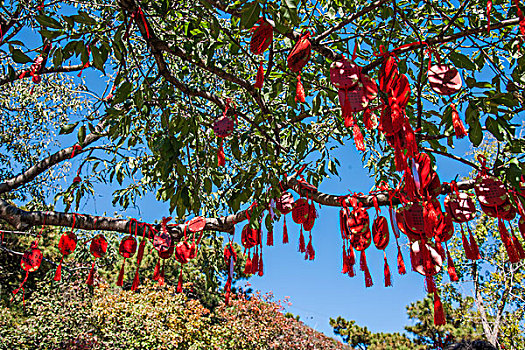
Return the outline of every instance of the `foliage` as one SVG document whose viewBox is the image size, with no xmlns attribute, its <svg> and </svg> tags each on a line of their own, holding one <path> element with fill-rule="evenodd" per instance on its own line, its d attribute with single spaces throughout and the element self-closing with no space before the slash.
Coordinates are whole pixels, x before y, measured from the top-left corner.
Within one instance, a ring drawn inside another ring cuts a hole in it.
<svg viewBox="0 0 525 350">
<path fill-rule="evenodd" d="M 429 296 L 422 300 L 413 303 L 407 306 L 407 313 L 410 319 L 416 322 L 412 325 L 405 326 L 406 331 L 410 333 L 410 337 L 404 334 L 394 333 L 374 333 L 356 324 L 354 320 L 349 321 L 339 316 L 335 319 L 330 319 L 330 324 L 333 328 L 335 334 L 341 336 L 344 342 L 360 349 L 378 350 L 397 349 L 403 350 L 418 349 L 443 349 L 447 346 L 461 341 L 465 339 L 479 339 L 482 333 L 481 326 L 465 316 L 473 314 L 468 304 L 464 303 L 458 307 L 453 307 L 449 304 L 444 304 L 447 320 L 447 324 L 443 326 L 435 326 L 433 315 L 433 298 Z"/>
<path fill-rule="evenodd" d="M 87 349 L 122 348 L 131 349 L 319 349 L 345 349 L 342 344 L 315 331 L 295 319 L 283 315 L 279 304 L 257 295 L 247 299 L 241 295 L 234 299 L 230 306 L 221 305 L 212 312 L 204 307 L 198 300 L 191 299 L 169 287 L 144 286 L 139 293 L 124 291 L 103 285 L 91 291 L 83 284 L 64 284 L 58 290 L 43 286 L 28 301 L 23 315 L 4 307 L 0 307 L 0 347 L 5 349 L 20 348 L 54 348 Z"/>
<path fill-rule="evenodd" d="M 511 264 L 508 260 L 507 252 L 501 240 L 497 220 L 486 215 L 478 206 L 476 219 L 468 223 L 477 240 L 481 254 L 481 261 L 471 261 L 466 259 L 461 240 L 461 235 L 455 235 L 447 245 L 455 264 L 456 270 L 460 279 L 459 283 L 449 283 L 445 277 L 442 281 L 443 291 L 443 298 L 451 303 L 463 303 L 466 307 L 460 315 L 463 322 L 476 323 L 483 332 L 485 337 L 493 344 L 506 349 L 522 349 L 525 345 L 525 327 L 524 302 L 521 296 L 525 288 L 524 263 Z M 494 139 L 490 139 L 474 152 L 474 156 L 481 154 L 487 158 L 489 165 L 497 166 L 506 162 L 505 156 L 497 157 L 497 144 Z M 525 237 L 520 237 L 517 224 L 519 215 L 514 220 L 504 222 L 508 230 L 516 232 L 516 236 L 523 246 Z M 475 309 L 475 314 L 466 310 Z"/>
</svg>

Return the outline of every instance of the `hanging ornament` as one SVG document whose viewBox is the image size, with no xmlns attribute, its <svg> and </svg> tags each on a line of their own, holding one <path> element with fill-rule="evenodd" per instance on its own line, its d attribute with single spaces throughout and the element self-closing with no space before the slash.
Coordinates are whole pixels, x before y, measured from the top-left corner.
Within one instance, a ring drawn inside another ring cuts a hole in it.
<svg viewBox="0 0 525 350">
<path fill-rule="evenodd" d="M 389 240 L 389 236 L 388 223 L 385 217 L 379 215 L 374 221 L 372 227 L 372 232 L 374 244 L 378 250 L 384 250 L 388 246 Z"/>
<path fill-rule="evenodd" d="M 308 218 L 308 214 L 310 209 L 307 199 L 303 198 L 299 198 L 295 203 L 292 212 L 292 218 L 295 223 L 299 224 L 303 224 L 306 220 Z"/>
<path fill-rule="evenodd" d="M 310 33 L 308 31 L 301 36 L 290 53 L 287 58 L 287 65 L 290 70 L 295 73 L 299 72 L 297 78 L 297 82 L 295 102 L 305 103 L 305 94 L 303 86 L 301 82 L 301 74 L 300 72 L 304 66 L 308 63 L 311 55 L 311 44 L 308 38 L 310 37 Z"/>
<path fill-rule="evenodd" d="M 131 290 L 133 291 L 137 290 L 140 283 L 139 269 L 143 258 L 145 248 L 146 240 L 146 231 L 149 231 L 149 234 L 155 234 L 155 231 L 150 224 L 143 223 L 144 228 L 143 231 L 143 236 L 141 241 L 138 247 L 137 254 L 137 265 L 134 278 L 132 283 Z M 131 228 L 132 223 L 135 223 L 135 229 L 137 230 L 138 223 L 136 219 L 130 219 L 129 223 L 131 231 Z"/>
<path fill-rule="evenodd" d="M 229 109 L 233 107 L 230 107 L 231 99 L 227 98 L 225 104 L 225 109 L 221 118 L 215 120 L 213 125 L 213 129 L 216 136 L 220 138 L 218 152 L 217 150 L 218 166 L 225 166 L 225 155 L 223 145 L 224 139 L 232 134 L 234 127 L 234 122 L 227 114 Z"/>
<path fill-rule="evenodd" d="M 415 271 L 425 276 L 427 291 L 429 293 L 433 293 L 434 297 L 434 321 L 435 325 L 445 325 L 445 318 L 442 304 L 436 287 L 433 278 L 433 276 L 441 270 L 442 262 L 442 257 L 432 246 L 423 241 L 416 241 L 411 246 L 411 253 L 413 268 Z"/>
<path fill-rule="evenodd" d="M 130 234 L 122 239 L 119 246 L 119 253 L 124 259 L 120 271 L 117 281 L 117 286 L 123 286 L 123 280 L 125 264 L 127 258 L 131 258 L 135 253 L 137 249 L 137 242 L 134 236 L 130 233 Z M 135 234 L 136 237 L 136 231 Z M 131 225 L 130 228 L 131 230 Z"/>
<path fill-rule="evenodd" d="M 173 218 L 171 217 L 163 217 L 161 224 L 161 230 L 154 233 L 153 240 L 153 245 L 155 249 L 159 252 L 166 251 L 170 248 L 172 239 L 167 229 L 167 223 Z"/>
<path fill-rule="evenodd" d="M 71 230 L 68 234 L 63 233 L 59 241 L 58 248 L 62 255 L 62 257 L 58 266 L 55 273 L 54 280 L 57 281 L 61 281 L 61 273 L 63 261 L 64 257 L 70 255 L 75 250 L 77 243 L 77 239 L 76 235 L 73 231 L 75 226 L 76 218 L 76 214 L 73 214 L 73 224 Z"/>
<path fill-rule="evenodd" d="M 452 95 L 456 93 L 460 90 L 462 86 L 462 82 L 461 77 L 457 69 L 449 65 L 441 64 L 436 64 L 429 67 L 428 74 L 428 78 L 431 88 L 437 93 L 441 95 Z"/>
<path fill-rule="evenodd" d="M 257 55 L 262 55 L 271 44 L 273 40 L 273 28 L 266 20 L 263 16 L 257 21 L 250 31 L 252 35 L 250 43 L 250 50 L 252 54 Z M 255 88 L 262 89 L 264 82 L 264 73 L 263 62 L 261 58 L 258 70 L 256 79 Z"/>
<path fill-rule="evenodd" d="M 192 248 L 187 239 L 187 235 L 186 233 L 187 229 L 187 225 L 185 225 L 184 230 L 184 239 L 177 244 L 175 248 L 175 259 L 181 264 L 179 277 L 177 287 L 177 293 L 181 293 L 183 284 L 183 269 L 184 265 L 190 261 L 192 254 Z"/>
<path fill-rule="evenodd" d="M 288 192 L 283 192 L 280 198 L 276 199 L 276 207 L 279 212 L 284 215 L 283 224 L 283 244 L 288 244 L 289 240 L 286 222 L 286 215 L 291 212 L 294 206 L 294 199 L 292 195 Z"/>
<path fill-rule="evenodd" d="M 230 298 L 231 292 L 231 288 L 234 270 L 235 264 L 237 260 L 237 254 L 233 247 L 232 240 L 225 246 L 224 253 L 224 258 L 225 262 L 228 267 L 228 276 L 227 281 L 225 285 L 225 305 L 229 305 Z"/>
<path fill-rule="evenodd" d="M 108 244 L 103 235 L 99 234 L 92 239 L 90 245 L 90 252 L 95 259 L 92 264 L 91 270 L 90 270 L 87 281 L 86 283 L 91 286 L 94 284 L 95 263 L 97 258 L 101 258 L 106 254 Z"/>
<path fill-rule="evenodd" d="M 456 193 L 452 192 L 445 197 L 444 204 L 446 211 L 454 222 L 463 223 L 471 220 L 475 218 L 476 213 L 476 209 L 474 200 L 472 196 L 466 193 L 462 192 Z"/>
<path fill-rule="evenodd" d="M 18 288 L 13 291 L 13 296 L 11 302 L 15 299 L 14 298 L 19 291 L 22 290 L 23 297 L 23 303 L 25 307 L 25 290 L 24 285 L 28 278 L 29 272 L 34 272 L 40 267 L 43 255 L 40 249 L 38 249 L 38 242 L 40 235 L 39 234 L 28 250 L 25 251 L 21 259 L 20 265 L 22 269 L 26 272 L 25 276 Z"/>
</svg>

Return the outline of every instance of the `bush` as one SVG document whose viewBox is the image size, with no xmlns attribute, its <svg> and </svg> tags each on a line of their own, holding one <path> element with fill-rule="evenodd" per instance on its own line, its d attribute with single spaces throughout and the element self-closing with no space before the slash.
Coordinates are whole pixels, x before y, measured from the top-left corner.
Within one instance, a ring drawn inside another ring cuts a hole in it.
<svg viewBox="0 0 525 350">
<path fill-rule="evenodd" d="M 139 293 L 109 287 L 104 285 L 91 289 L 82 284 L 63 284 L 54 289 L 44 288 L 34 292 L 27 304 L 23 314 L 8 308 L 0 308 L 0 347 L 7 349 L 20 348 L 35 349 L 103 349 L 110 348 L 121 349 L 338 349 L 344 349 L 342 344 L 313 330 L 295 319 L 285 316 L 279 303 L 271 302 L 269 296 L 254 295 L 248 299 L 242 296 L 233 299 L 230 306 L 222 304 L 212 312 L 202 306 L 198 300 L 189 299 L 186 295 L 176 293 L 173 287 L 143 286 Z"/>
</svg>

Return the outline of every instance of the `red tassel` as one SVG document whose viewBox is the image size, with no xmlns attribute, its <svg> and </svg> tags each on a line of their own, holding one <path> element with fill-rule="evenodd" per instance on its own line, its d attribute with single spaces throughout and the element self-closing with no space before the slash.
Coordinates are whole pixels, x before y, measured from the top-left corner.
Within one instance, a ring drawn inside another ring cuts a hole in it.
<svg viewBox="0 0 525 350">
<path fill-rule="evenodd" d="M 414 131 L 410 124 L 408 117 L 405 122 L 405 139 L 408 157 L 412 158 L 419 153 L 416 139 Z"/>
<path fill-rule="evenodd" d="M 160 274 L 160 256 L 155 266 L 153 275 L 153 279 L 154 281 L 158 281 Z"/>
<path fill-rule="evenodd" d="M 264 272 L 263 257 L 262 252 L 261 250 L 261 254 L 259 258 L 258 270 L 258 274 L 259 276 L 263 276 Z"/>
<path fill-rule="evenodd" d="M 343 105 L 342 106 L 342 116 L 344 120 L 344 124 L 346 128 L 353 126 L 354 122 L 354 120 L 350 106 L 350 104 L 347 91 L 345 93 L 345 101 Z"/>
<path fill-rule="evenodd" d="M 409 166 L 405 170 L 405 186 L 404 188 L 406 193 L 409 198 L 413 201 L 416 199 L 416 187 L 415 182 Z M 427 226 L 426 224 L 425 227 Z"/>
<path fill-rule="evenodd" d="M 387 287 L 392 286 L 392 282 L 390 269 L 388 263 L 386 255 L 386 252 L 384 252 L 384 275 L 385 287 Z"/>
<path fill-rule="evenodd" d="M 11 303 L 14 299 L 14 298 L 19 291 L 22 290 L 23 300 L 23 304 L 25 308 L 25 288 L 23 287 L 28 278 L 29 271 L 26 271 L 26 273 L 25 277 L 21 283 L 18 288 L 13 291 L 13 295 L 10 301 Z"/>
<path fill-rule="evenodd" d="M 432 258 L 427 246 L 425 240 L 421 240 L 419 245 L 420 247 L 420 251 L 423 258 L 423 262 L 424 270 L 425 273 L 433 273 Z"/>
<path fill-rule="evenodd" d="M 398 135 L 393 136 L 395 137 L 394 158 L 395 163 L 396 171 L 400 172 L 405 170 L 407 168 L 407 164 L 406 157 L 402 149 L 401 148 L 401 144 Z"/>
<path fill-rule="evenodd" d="M 120 272 L 118 276 L 117 282 L 117 286 L 122 287 L 123 283 L 123 279 L 124 273 L 125 263 L 126 259 L 124 259 L 122 266 L 120 270 Z"/>
<path fill-rule="evenodd" d="M 309 238 L 309 242 L 306 248 L 307 250 L 308 259 L 310 260 L 314 260 L 315 258 L 315 251 L 312 244 L 312 237 L 310 232 Z"/>
<path fill-rule="evenodd" d="M 257 73 L 256 78 L 256 82 L 254 86 L 255 88 L 262 89 L 264 82 L 264 70 L 263 63 L 261 60 Z"/>
<path fill-rule="evenodd" d="M 305 243 L 305 241 L 303 233 L 302 226 L 301 227 L 300 231 L 299 246 L 299 252 L 304 253 L 306 252 Z"/>
<path fill-rule="evenodd" d="M 163 286 L 165 282 L 164 265 L 163 263 L 163 265 L 160 272 L 158 279 L 158 282 L 159 286 Z"/>
<path fill-rule="evenodd" d="M 283 244 L 285 244 L 289 243 L 289 239 L 288 234 L 286 220 L 286 215 L 284 216 L 283 231 Z"/>
<path fill-rule="evenodd" d="M 510 262 L 512 263 L 516 263 L 519 261 L 519 257 L 516 251 L 511 238 L 507 230 L 505 225 L 500 218 L 499 220 L 498 218 L 498 223 L 500 234 L 502 241 L 504 244 L 508 254 Z"/>
<path fill-rule="evenodd" d="M 406 269 L 403 257 L 399 245 L 398 248 L 398 254 L 397 256 L 398 272 L 401 276 L 402 275 L 406 274 Z"/>
<path fill-rule="evenodd" d="M 61 279 L 61 272 L 63 260 L 63 257 L 62 257 L 58 266 L 54 277 L 54 281 L 60 281 Z"/>
<path fill-rule="evenodd" d="M 350 244 L 348 249 L 347 256 L 347 261 L 349 266 L 348 273 L 349 277 L 354 277 L 355 275 L 355 273 L 354 266 L 356 262 L 355 255 L 353 248 Z"/>
<path fill-rule="evenodd" d="M 365 151 L 364 138 L 362 132 L 356 122 L 353 126 L 353 135 L 355 143 L 357 150 L 361 151 Z"/>
<path fill-rule="evenodd" d="M 446 252 L 447 256 L 447 268 L 450 279 L 452 282 L 456 282 L 459 281 L 454 264 L 454 263 L 448 250 L 448 247 Z"/>
<path fill-rule="evenodd" d="M 138 287 L 140 283 L 139 270 L 142 259 L 143 257 L 146 242 L 144 238 L 139 245 L 139 246 L 137 254 L 137 266 L 135 276 L 132 285 L 131 290 L 133 291 L 137 290 Z"/>
<path fill-rule="evenodd" d="M 229 276 L 226 283 L 225 288 L 225 304 L 228 305 L 229 305 L 230 301 L 231 290 L 232 278 L 233 277 Z"/>
<path fill-rule="evenodd" d="M 250 252 L 248 252 L 248 257 L 246 261 L 245 269 L 244 270 L 244 274 L 248 275 L 251 274 L 252 270 L 252 263 L 250 255 Z"/>
<path fill-rule="evenodd" d="M 513 243 L 520 260 L 521 260 L 525 259 L 525 251 L 521 243 L 518 238 L 515 234 L 513 230 L 511 225 L 512 235 Z"/>
<path fill-rule="evenodd" d="M 465 253 L 466 254 L 466 258 L 470 260 L 474 260 L 471 248 L 470 249 L 470 245 L 464 233 L 463 227 L 460 223 L 460 226 L 462 234 L 462 242 Z"/>
<path fill-rule="evenodd" d="M 415 255 L 411 249 L 410 250 L 410 254 L 411 270 L 414 271 L 415 271 L 415 267 L 417 264 L 417 262 L 415 260 Z"/>
<path fill-rule="evenodd" d="M 519 5 L 519 0 L 514 0 L 514 5 L 515 5 L 517 10 L 517 14 L 519 18 L 519 25 L 520 31 L 522 36 L 525 36 L 525 17 Z"/>
<path fill-rule="evenodd" d="M 178 280 L 177 289 L 176 288 L 177 293 L 181 293 L 182 291 L 183 277 L 182 272 L 183 266 L 181 263 L 181 267 L 179 276 Z"/>
<path fill-rule="evenodd" d="M 219 148 L 217 153 L 218 161 L 218 166 L 224 166 L 225 164 L 225 155 L 223 147 L 223 138 L 221 138 Z"/>
<path fill-rule="evenodd" d="M 372 286 L 374 284 L 373 283 L 370 272 L 367 265 L 366 254 L 367 253 L 363 250 L 361 253 L 360 258 L 360 268 L 363 272 L 364 270 L 365 278 L 365 285 L 367 288 Z"/>
<path fill-rule="evenodd" d="M 375 126 L 372 119 L 372 114 L 369 108 L 366 108 L 363 114 L 363 120 L 365 127 L 367 130 L 371 130 L 374 129 Z"/>
<path fill-rule="evenodd" d="M 273 228 L 269 230 L 267 234 L 267 243 L 266 241 L 267 246 L 272 246 L 274 245 Z"/>
<path fill-rule="evenodd" d="M 487 3 L 486 13 L 487 19 L 487 34 L 490 34 L 490 29 L 491 17 L 490 12 L 491 14 L 492 4 L 493 6 L 492 0 L 488 0 Z"/>
<path fill-rule="evenodd" d="M 438 294 L 437 290 L 434 290 L 434 323 L 436 326 L 445 325 L 446 323 L 445 316 L 442 303 Z"/>
<path fill-rule="evenodd" d="M 464 125 L 459 116 L 459 114 L 454 104 L 451 104 L 452 112 L 452 121 L 456 137 L 459 139 L 463 138 L 468 135 Z"/>
<path fill-rule="evenodd" d="M 259 256 L 258 252 L 256 252 L 253 257 L 251 264 L 251 274 L 257 274 L 259 266 Z"/>
<path fill-rule="evenodd" d="M 362 251 L 360 257 L 360 270 L 364 272 L 367 267 L 367 264 L 366 255 L 365 251 Z"/>
<path fill-rule="evenodd" d="M 429 275 L 425 276 L 425 287 L 427 292 L 430 293 L 435 292 L 436 290 L 436 288 L 433 276 Z"/>
<path fill-rule="evenodd" d="M 296 91 L 295 102 L 305 103 L 305 94 L 303 86 L 301 80 L 301 78 L 300 73 L 297 77 L 297 82 Z"/>
<path fill-rule="evenodd" d="M 470 234 L 470 242 L 469 244 L 473 259 L 473 260 L 477 260 L 481 259 L 479 248 L 474 236 L 470 229 L 470 228 L 467 223 L 467 228 Z"/>
<path fill-rule="evenodd" d="M 341 273 L 343 274 L 347 274 L 349 271 L 349 265 L 348 257 L 347 255 L 345 246 L 343 244 L 342 255 L 342 269 Z"/>
<path fill-rule="evenodd" d="M 349 263 L 352 267 L 356 263 L 355 254 L 352 246 L 350 245 L 348 249 L 348 255 L 347 253 Z"/>
<path fill-rule="evenodd" d="M 94 272 L 95 262 L 93 262 L 92 265 L 92 267 L 89 273 L 87 281 L 87 285 L 92 286 L 93 286 L 94 282 Z"/>
</svg>

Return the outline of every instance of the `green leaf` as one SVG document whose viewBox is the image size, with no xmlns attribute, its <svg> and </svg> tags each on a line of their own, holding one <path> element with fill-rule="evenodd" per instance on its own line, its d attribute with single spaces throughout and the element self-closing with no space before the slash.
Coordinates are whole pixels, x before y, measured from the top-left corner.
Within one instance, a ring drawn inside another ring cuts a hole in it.
<svg viewBox="0 0 525 350">
<path fill-rule="evenodd" d="M 35 17 L 35 18 L 42 26 L 57 29 L 61 29 L 63 28 L 61 24 L 55 19 L 44 14 L 40 14 Z"/>
<path fill-rule="evenodd" d="M 62 126 L 61 127 L 59 133 L 60 134 L 69 134 L 74 131 L 74 130 L 79 123 L 80 122 L 76 122 L 76 123 L 69 124 Z"/>
<path fill-rule="evenodd" d="M 93 66 L 102 72 L 105 72 L 104 69 L 105 60 L 101 53 L 101 52 L 98 48 L 93 46 L 92 48 L 91 46 L 91 51 L 93 58 Z"/>
<path fill-rule="evenodd" d="M 11 51 L 12 57 L 14 62 L 22 64 L 28 63 L 33 61 L 33 60 L 23 53 L 20 49 L 16 48 Z"/>
<path fill-rule="evenodd" d="M 78 140 L 80 145 L 82 146 L 85 140 L 86 134 L 86 129 L 85 125 L 82 125 L 79 129 L 77 135 Z"/>
<path fill-rule="evenodd" d="M 463 68 L 471 71 L 476 70 L 476 66 L 467 56 L 455 51 L 451 51 L 449 57 L 456 67 L 461 68 Z"/>
<path fill-rule="evenodd" d="M 500 125 L 496 120 L 491 117 L 488 117 L 486 121 L 485 125 L 488 131 L 491 132 L 494 137 L 499 141 L 503 141 L 504 139 L 503 134 L 501 129 L 500 131 Z"/>
<path fill-rule="evenodd" d="M 261 8 L 260 4 L 256 1 L 255 1 L 246 5 L 243 9 L 241 13 L 240 24 L 241 24 L 241 28 L 251 28 L 256 23 L 260 16 Z"/>
<path fill-rule="evenodd" d="M 474 147 L 476 147 L 480 145 L 483 139 L 483 134 L 481 125 L 479 121 L 480 120 L 473 120 L 471 124 L 468 125 L 470 125 L 469 132 L 469 138 L 472 143 Z"/>
<path fill-rule="evenodd" d="M 112 102 L 114 104 L 120 103 L 127 99 L 129 96 L 131 92 L 132 88 L 132 84 L 126 81 L 116 90 L 115 96 Z"/>
</svg>

